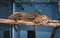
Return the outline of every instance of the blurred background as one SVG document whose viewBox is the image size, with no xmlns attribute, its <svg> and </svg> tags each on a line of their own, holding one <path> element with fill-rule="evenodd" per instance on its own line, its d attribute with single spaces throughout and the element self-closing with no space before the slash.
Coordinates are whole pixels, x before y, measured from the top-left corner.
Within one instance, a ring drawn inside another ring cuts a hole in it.
<svg viewBox="0 0 60 38">
<path fill-rule="evenodd" d="M 0 18 L 3 18 L 8 19 L 8 15 L 9 17 L 10 15 L 15 13 L 16 12 L 24 12 L 28 13 L 37 14 L 38 11 L 40 15 L 47 15 L 50 19 L 55 20 L 59 19 L 60 17 L 60 0 L 0 0 Z M 51 36 L 52 31 L 54 27 L 42 26 L 36 26 L 36 32 L 33 32 L 34 27 L 33 26 L 29 26 L 25 25 L 17 26 L 17 29 L 20 31 L 16 32 L 13 27 L 12 28 L 10 24 L 10 27 L 8 23 L 8 25 L 6 24 L 0 24 L 0 38 L 50 38 Z M 60 28 L 58 29 L 57 30 L 55 34 L 54 38 L 60 38 Z"/>
</svg>

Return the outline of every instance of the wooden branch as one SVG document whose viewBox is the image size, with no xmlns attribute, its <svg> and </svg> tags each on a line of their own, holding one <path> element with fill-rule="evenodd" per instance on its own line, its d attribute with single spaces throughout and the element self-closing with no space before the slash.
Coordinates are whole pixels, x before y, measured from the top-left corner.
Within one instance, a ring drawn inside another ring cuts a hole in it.
<svg viewBox="0 0 60 38">
<path fill-rule="evenodd" d="M 37 25 L 42 26 L 42 25 L 45 26 L 54 26 L 52 27 L 60 26 L 60 23 L 57 23 L 60 21 L 56 20 L 52 21 L 54 20 L 50 20 L 50 22 L 45 25 L 43 24 L 37 24 L 33 22 L 21 20 L 17 20 L 17 22 L 13 21 L 15 20 L 5 19 L 0 19 L 0 24 L 15 24 L 19 25 L 24 24 L 26 25 L 37 26 Z M 55 22 L 54 23 L 54 21 L 55 21 Z"/>
<path fill-rule="evenodd" d="M 17 22 L 13 21 L 15 20 L 5 19 L 0 19 L 0 24 L 15 24 L 19 25 L 20 24 L 31 25 L 37 25 L 35 23 L 26 21 L 21 20 L 17 20 Z"/>
</svg>

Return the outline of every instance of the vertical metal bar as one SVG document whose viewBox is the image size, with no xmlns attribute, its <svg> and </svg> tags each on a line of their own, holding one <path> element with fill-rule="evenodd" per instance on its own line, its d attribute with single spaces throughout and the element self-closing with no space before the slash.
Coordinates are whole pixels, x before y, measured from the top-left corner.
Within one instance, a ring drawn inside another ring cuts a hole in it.
<svg viewBox="0 0 60 38">
<path fill-rule="evenodd" d="M 35 38 L 36 26 L 34 24 L 34 38 Z"/>
<path fill-rule="evenodd" d="M 12 27 L 12 38 L 14 38 L 14 27 Z M 15 11 L 15 3 L 13 3 L 13 14 Z"/>
<path fill-rule="evenodd" d="M 11 4 L 7 4 L 11 6 L 9 8 L 10 16 L 13 12 L 13 0 L 9 0 L 9 3 Z M 10 38 L 12 38 L 12 27 L 10 23 Z"/>
<path fill-rule="evenodd" d="M 10 27 L 10 38 L 12 38 L 12 27 Z"/>
</svg>

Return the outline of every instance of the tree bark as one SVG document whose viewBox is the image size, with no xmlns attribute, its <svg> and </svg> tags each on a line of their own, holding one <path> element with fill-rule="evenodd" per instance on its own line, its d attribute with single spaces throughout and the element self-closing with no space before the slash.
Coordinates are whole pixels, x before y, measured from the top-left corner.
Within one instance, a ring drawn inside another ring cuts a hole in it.
<svg viewBox="0 0 60 38">
<path fill-rule="evenodd" d="M 34 23 L 34 22 L 21 20 L 17 20 L 17 22 L 13 20 L 7 19 L 0 19 L 0 24 L 13 24 L 22 25 L 20 24 L 24 25 L 22 24 L 33 26 L 38 26 L 36 25 L 43 26 L 41 25 L 46 26 L 54 26 L 52 27 L 60 26 L 60 23 L 56 22 L 56 23 L 54 22 L 50 22 L 45 25 L 43 24 L 38 23 L 40 24 L 38 24 Z"/>
</svg>

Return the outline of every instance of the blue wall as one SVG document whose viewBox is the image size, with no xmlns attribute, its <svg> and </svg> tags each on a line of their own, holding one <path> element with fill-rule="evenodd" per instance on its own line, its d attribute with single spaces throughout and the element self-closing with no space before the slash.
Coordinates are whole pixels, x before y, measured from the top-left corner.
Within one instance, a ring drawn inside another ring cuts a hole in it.
<svg viewBox="0 0 60 38">
<path fill-rule="evenodd" d="M 0 38 L 3 38 L 3 31 L 0 31 L 0 35 L 1 33 Z"/>
<path fill-rule="evenodd" d="M 4 19 L 8 18 L 9 15 L 11 15 L 13 10 L 12 9 L 12 5 L 11 0 L 6 0 L 8 1 L 4 0 L 0 0 L 0 18 L 6 18 Z M 10 31 L 10 26 L 9 26 L 6 24 L 0 24 L 0 38 L 4 38 L 4 31 Z"/>
<path fill-rule="evenodd" d="M 41 9 L 41 13 L 42 15 L 46 15 L 51 19 L 58 19 L 60 16 L 59 11 L 58 13 L 58 8 L 57 1 L 55 0 L 57 2 L 55 3 L 49 4 L 51 3 L 47 4 L 48 3 L 35 4 L 38 8 L 39 9 Z M 36 38 L 50 38 L 51 34 L 52 31 L 54 27 L 49 27 L 41 26 L 37 26 L 36 28 L 36 32 L 35 35 L 36 33 Z M 14 32 L 16 31 L 12 32 L 15 34 L 13 34 L 14 38 L 27 38 L 28 36 L 27 31 L 29 30 L 33 30 L 34 27 L 30 26 L 26 26 L 22 25 L 23 26 L 18 26 L 19 30 L 18 32 Z M 16 6 L 21 4 L 19 3 L 14 3 L 13 6 L 13 13 L 17 12 L 21 12 L 21 11 L 29 13 L 37 13 L 36 8 L 35 10 L 34 6 L 30 6 L 29 4 L 22 4 L 22 7 L 25 9 L 23 10 L 22 11 L 20 7 L 18 7 Z M 59 29 L 56 33 L 55 38 L 58 38 L 56 37 L 60 38 L 60 36 L 58 35 L 60 35 L 59 31 Z M 39 2 L 43 0 L 41 0 L 37 0 L 38 3 Z M 35 1 L 36 1 L 36 0 L 35 0 Z M 59 33 L 59 34 L 58 34 L 58 33 Z"/>
</svg>

